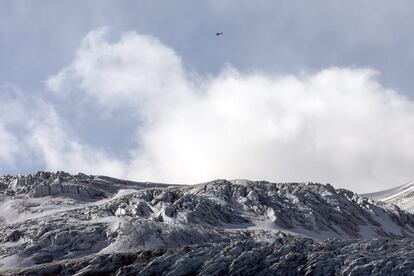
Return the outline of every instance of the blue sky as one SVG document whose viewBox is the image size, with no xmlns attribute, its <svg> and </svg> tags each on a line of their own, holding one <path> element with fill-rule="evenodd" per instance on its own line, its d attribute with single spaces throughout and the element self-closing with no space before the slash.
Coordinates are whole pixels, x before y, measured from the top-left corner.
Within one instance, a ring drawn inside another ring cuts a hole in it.
<svg viewBox="0 0 414 276">
<path fill-rule="evenodd" d="M 411 1 L 306 1 L 77 1 L 7 1 L 0 2 L 0 98 L 3 102 L 0 112 L 0 173 L 26 173 L 41 169 L 104 174 L 140 180 L 191 183 L 220 178 L 247 178 L 274 181 L 307 181 L 330 182 L 334 185 L 364 191 L 380 189 L 400 184 L 413 178 L 412 165 L 414 158 L 411 141 L 414 136 L 412 103 L 414 82 L 411 73 L 414 59 L 412 21 L 414 10 Z M 215 37 L 217 31 L 225 32 L 223 36 Z"/>
<path fill-rule="evenodd" d="M 242 70 L 262 70 L 280 73 L 295 73 L 305 70 L 316 70 L 331 66 L 372 67 L 380 71 L 382 83 L 410 95 L 414 82 L 410 75 L 414 54 L 412 48 L 414 38 L 412 29 L 413 5 L 410 1 L 363 1 L 356 3 L 345 1 L 254 1 L 177 1 L 46 1 L 6 1 L 1 2 L 0 36 L 2 65 L 0 74 L 2 82 L 14 82 L 32 89 L 41 85 L 41 81 L 58 70 L 70 61 L 82 38 L 90 31 L 105 26 L 110 27 L 114 38 L 121 33 L 130 30 L 157 37 L 181 56 L 186 66 L 203 74 L 215 73 L 221 70 L 224 64 L 229 63 Z M 224 31 L 226 35 L 219 41 L 210 35 L 218 31 Z"/>
</svg>

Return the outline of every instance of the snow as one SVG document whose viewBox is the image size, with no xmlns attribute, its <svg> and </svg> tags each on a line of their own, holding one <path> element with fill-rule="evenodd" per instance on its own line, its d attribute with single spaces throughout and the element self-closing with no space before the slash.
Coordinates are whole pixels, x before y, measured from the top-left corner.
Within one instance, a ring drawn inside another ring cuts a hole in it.
<svg viewBox="0 0 414 276">
<path fill-rule="evenodd" d="M 414 182 L 409 182 L 409 183 L 390 189 L 373 193 L 363 194 L 362 196 L 381 202 L 383 202 L 390 205 L 394 204 L 405 210 L 410 212 L 414 212 Z"/>
<path fill-rule="evenodd" d="M 360 250 L 359 245 L 367 241 L 375 247 L 376 239 L 384 238 L 388 240 L 409 239 L 414 238 L 414 215 L 391 206 L 376 202 L 345 190 L 335 190 L 332 186 L 313 183 L 273 183 L 242 180 L 219 180 L 197 185 L 185 186 L 130 182 L 113 178 L 63 174 L 44 173 L 23 177 L 0 177 L 3 189 L 0 193 L 0 248 L 0 271 L 26 269 L 37 269 L 33 264 L 77 264 L 98 258 L 105 258 L 119 254 L 134 254 L 144 249 L 152 256 L 157 256 L 158 252 L 165 252 L 169 256 L 173 256 L 177 250 L 200 250 L 193 256 L 204 256 L 218 248 L 238 251 L 238 257 L 247 259 L 271 254 L 266 249 L 269 244 L 276 246 L 280 240 L 297 248 L 306 247 L 311 251 L 333 243 L 342 251 L 343 243 Z M 413 189 L 411 185 L 380 194 L 388 200 L 400 199 Z M 48 185 L 57 185 L 65 192 L 53 194 L 49 193 Z M 177 264 L 181 270 L 188 259 L 180 259 Z M 224 259 L 230 253 L 219 250 L 216 254 L 222 254 Z M 294 249 L 282 246 L 280 250 L 290 252 Z M 252 244 L 248 251 L 243 244 Z M 39 186 L 48 188 L 39 192 Z M 92 191 L 81 194 L 79 190 Z M 408 257 L 411 251 L 403 251 Z M 291 258 L 286 252 L 284 258 Z M 348 251 L 343 251 L 352 259 Z M 204 259 L 200 259 L 199 264 L 204 263 Z M 121 264 L 115 263 L 115 268 Z"/>
</svg>

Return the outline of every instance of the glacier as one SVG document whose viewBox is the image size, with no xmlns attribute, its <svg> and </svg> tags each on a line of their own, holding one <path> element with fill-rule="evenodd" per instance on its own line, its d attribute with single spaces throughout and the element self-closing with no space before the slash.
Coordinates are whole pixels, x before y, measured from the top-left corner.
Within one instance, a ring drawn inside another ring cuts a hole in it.
<svg viewBox="0 0 414 276">
<path fill-rule="evenodd" d="M 402 187 L 381 194 L 359 195 L 351 191 L 335 188 L 329 184 L 307 183 L 272 183 L 264 181 L 234 180 L 219 180 L 193 185 L 184 185 L 128 181 L 109 177 L 80 174 L 74 175 L 64 172 L 38 172 L 24 176 L 14 176 L 8 175 L 0 177 L 0 274 L 11 275 L 225 275 L 408 275 L 414 274 L 414 216 L 410 209 L 388 201 L 395 194 L 401 195 Z"/>
</svg>

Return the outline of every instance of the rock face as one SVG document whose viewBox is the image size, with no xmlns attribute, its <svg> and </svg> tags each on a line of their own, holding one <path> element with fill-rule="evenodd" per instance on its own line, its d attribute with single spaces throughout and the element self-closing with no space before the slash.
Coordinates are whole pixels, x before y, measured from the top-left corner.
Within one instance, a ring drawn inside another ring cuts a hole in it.
<svg viewBox="0 0 414 276">
<path fill-rule="evenodd" d="M 84 174 L 72 175 L 62 171 L 54 173 L 41 171 L 34 174 L 30 174 L 27 176 L 0 176 L 0 192 L 6 195 L 27 195 L 31 197 L 60 196 L 95 200 L 104 198 L 115 193 L 121 189 L 127 189 L 129 188 L 140 189 L 148 187 L 164 187 L 165 185 L 153 183 L 140 183 L 111 178 L 104 176 L 89 176 Z"/>
<path fill-rule="evenodd" d="M 55 173 L 40 172 L 27 176 L 0 176 L 0 272 L 5 274 L 36 275 L 62 275 L 103 273 L 121 275 L 185 275 L 190 274 L 213 275 L 231 274 L 236 275 L 330 275 L 334 274 L 357 275 L 365 274 L 388 275 L 409 275 L 414 270 L 414 215 L 400 209 L 396 206 L 379 203 L 346 190 L 335 189 L 331 186 L 312 183 L 275 183 L 240 180 L 218 180 L 202 184 L 187 186 L 132 182 L 100 176 L 72 175 L 61 172 Z"/>
<path fill-rule="evenodd" d="M 41 275 L 48 273 L 52 275 L 72 275 L 78 271 L 82 271 L 81 275 L 88 275 L 100 273 L 104 275 L 412 275 L 414 268 L 414 261 L 413 240 L 395 240 L 385 239 L 358 241 L 343 241 L 339 240 L 317 241 L 304 238 L 287 237 L 283 238 L 276 238 L 273 242 L 235 241 L 196 245 L 173 249 L 146 250 L 130 253 L 103 254 L 51 264 L 47 264 L 22 270 L 20 274 Z"/>
</svg>

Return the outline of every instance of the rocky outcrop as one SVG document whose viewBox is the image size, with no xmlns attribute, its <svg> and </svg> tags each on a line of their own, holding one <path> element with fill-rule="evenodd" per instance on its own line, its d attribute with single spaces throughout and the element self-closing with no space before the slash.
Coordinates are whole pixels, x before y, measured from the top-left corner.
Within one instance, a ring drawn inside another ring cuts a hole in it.
<svg viewBox="0 0 414 276">
<path fill-rule="evenodd" d="M 93 199 L 101 199 L 113 194 L 122 189 L 126 189 L 130 187 L 137 189 L 141 189 L 149 187 L 164 187 L 165 185 L 153 183 L 141 183 L 116 179 L 103 176 L 89 176 L 81 173 L 76 175 L 72 175 L 63 171 L 59 171 L 55 173 L 41 171 L 25 176 L 4 176 L 0 177 L 0 191 L 7 195 L 27 195 L 33 197 L 60 196 L 71 197 L 77 197 Z"/>
<path fill-rule="evenodd" d="M 217 275 L 226 274 L 241 275 L 258 274 L 309 275 L 354 274 L 403 275 L 413 267 L 414 216 L 394 206 L 389 206 L 358 195 L 353 192 L 315 183 L 275 183 L 240 180 L 231 181 L 221 180 L 195 185 L 185 186 L 132 182 L 100 176 L 72 175 L 61 172 L 55 173 L 40 172 L 27 176 L 0 176 L 0 271 L 5 274 L 56 275 L 107 273 L 121 275 L 135 274 L 150 275 L 181 275 L 186 274 Z"/>
<path fill-rule="evenodd" d="M 383 239 L 363 241 L 343 241 L 339 240 L 317 241 L 301 238 L 286 237 L 277 239 L 271 243 L 264 243 L 249 241 L 236 241 L 211 244 L 209 243 L 168 250 L 164 249 L 149 250 L 127 253 L 102 254 L 74 260 L 52 264 L 47 264 L 20 271 L 20 275 L 43 275 L 47 273 L 51 275 L 72 275 L 76 272 L 82 271 L 81 275 L 97 274 L 102 275 L 411 275 L 414 269 L 414 239 L 399 240 Z"/>
</svg>

